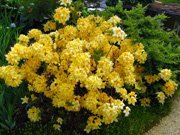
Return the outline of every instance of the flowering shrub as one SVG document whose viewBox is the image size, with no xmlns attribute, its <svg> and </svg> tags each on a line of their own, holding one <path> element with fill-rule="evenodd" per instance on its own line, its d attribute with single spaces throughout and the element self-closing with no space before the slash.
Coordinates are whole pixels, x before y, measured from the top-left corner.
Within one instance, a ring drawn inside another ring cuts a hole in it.
<svg viewBox="0 0 180 135">
<path fill-rule="evenodd" d="M 37 104 L 41 99 L 43 95 L 50 100 L 54 108 L 62 109 L 63 107 L 66 111 L 77 112 L 83 109 L 85 109 L 89 111 L 91 115 L 87 118 L 87 124 L 84 130 L 88 133 L 92 130 L 98 129 L 103 124 L 110 124 L 119 120 L 116 118 L 123 113 L 127 116 L 129 115 L 131 105 L 135 106 L 139 101 L 142 106 L 150 106 L 151 100 L 156 102 L 156 99 L 163 104 L 167 96 L 172 96 L 177 88 L 177 84 L 171 79 L 172 74 L 170 69 L 162 69 L 159 74 L 153 75 L 145 75 L 143 64 L 146 62 L 147 56 L 142 43 L 133 43 L 132 39 L 127 39 L 126 34 L 119 26 L 121 19 L 116 16 L 114 16 L 108 20 L 98 16 L 91 15 L 85 18 L 82 17 L 77 20 L 76 26 L 72 25 L 66 25 L 71 16 L 71 9 L 66 7 L 61 6 L 55 10 L 54 17 L 54 21 L 48 21 L 44 26 L 45 33 L 37 29 L 30 30 L 27 35 L 20 35 L 19 40 L 5 57 L 9 65 L 0 67 L 0 78 L 5 80 L 5 83 L 9 86 L 14 87 L 18 87 L 23 81 L 27 82 L 29 91 L 33 95 L 22 98 L 22 103 L 30 106 L 27 112 L 28 118 L 33 122 L 41 121 L 41 117 L 45 111 L 42 106 Z M 53 125 L 55 129 L 60 130 L 63 119 L 59 117 Z M 150 91 L 150 88 L 157 85 L 159 86 L 155 91 Z M 71 3 L 66 3 L 63 5 L 68 5 Z M 47 102 L 42 104 L 51 104 Z M 149 93 L 152 93 L 152 97 Z"/>
</svg>

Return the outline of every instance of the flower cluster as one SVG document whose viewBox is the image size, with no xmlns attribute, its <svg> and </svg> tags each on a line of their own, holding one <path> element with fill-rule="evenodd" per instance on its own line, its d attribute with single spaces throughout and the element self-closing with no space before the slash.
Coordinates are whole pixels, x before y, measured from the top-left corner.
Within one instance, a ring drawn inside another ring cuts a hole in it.
<svg viewBox="0 0 180 135">
<path fill-rule="evenodd" d="M 47 22 L 44 26 L 44 32 L 51 31 L 52 30 L 56 30 L 56 23 L 51 21 L 47 21 Z"/>
<path fill-rule="evenodd" d="M 62 5 L 66 6 L 71 4 L 72 2 L 72 0 L 60 0 L 61 5 Z"/>
<path fill-rule="evenodd" d="M 53 107 L 60 109 L 63 108 L 68 111 L 77 112 L 83 109 L 88 110 L 92 115 L 88 118 L 86 126 L 84 130 L 88 133 L 92 130 L 98 129 L 102 123 L 109 124 L 118 121 L 117 117 L 123 112 L 127 117 L 130 112 L 130 105 L 136 105 L 138 93 L 142 93 L 146 91 L 146 87 L 143 79 L 145 79 L 149 85 L 162 79 L 166 82 L 163 88 L 164 93 L 162 92 L 157 93 L 157 97 L 159 102 L 163 103 L 165 98 L 164 92 L 168 96 L 172 96 L 177 87 L 176 83 L 170 79 L 172 73 L 168 70 L 162 70 L 158 75 L 144 76 L 142 65 L 147 60 L 147 55 L 142 44 L 137 43 L 133 43 L 131 39 L 126 39 L 126 33 L 117 24 L 122 20 L 116 16 L 115 16 L 106 21 L 101 17 L 91 15 L 85 18 L 82 17 L 77 20 L 77 25 L 75 26 L 66 24 L 70 17 L 70 10 L 65 7 L 60 7 L 55 10 L 54 21 L 48 21 L 44 26 L 44 30 L 46 34 L 37 29 L 30 30 L 27 35 L 20 35 L 19 40 L 5 57 L 9 65 L 7 66 L 0 67 L 0 78 L 5 80 L 5 82 L 8 86 L 17 87 L 25 80 L 28 84 L 28 90 L 38 96 L 36 97 L 31 95 L 31 98 L 27 97 L 22 98 L 22 103 L 31 105 L 31 102 L 36 101 L 39 95 L 43 95 L 47 98 L 51 99 Z M 41 113 L 40 108 L 33 106 L 27 111 L 29 119 L 33 122 L 41 120 Z M 53 126 L 55 129 L 60 130 L 62 120 L 60 117 Z M 141 101 L 144 106 L 149 106 L 151 99 L 145 98 L 141 100 Z M 63 5 L 69 4 L 72 2 L 70 1 L 61 0 Z M 61 27 L 56 30 L 56 23 L 64 24 Z M 119 96 L 115 98 L 115 97 L 109 93 L 114 93 Z M 53 32 L 46 33 L 51 30 Z"/>
<path fill-rule="evenodd" d="M 60 23 L 65 24 L 68 19 L 69 21 L 70 16 L 70 12 L 68 8 L 64 7 L 60 7 L 56 9 L 55 12 L 54 17 L 55 21 L 58 21 Z"/>
<path fill-rule="evenodd" d="M 178 84 L 175 81 L 171 80 L 172 73 L 170 69 L 164 69 L 160 70 L 160 73 L 156 75 L 157 74 L 151 75 L 147 75 L 144 77 L 146 81 L 148 84 L 152 84 L 161 80 L 163 80 L 165 82 L 162 87 L 161 91 L 157 90 L 159 91 L 155 94 L 157 94 L 157 98 L 159 102 L 160 103 L 164 104 L 166 97 L 170 97 L 168 96 L 172 97 L 172 95 L 176 92 L 174 91 L 178 89 L 177 88 Z"/>
</svg>

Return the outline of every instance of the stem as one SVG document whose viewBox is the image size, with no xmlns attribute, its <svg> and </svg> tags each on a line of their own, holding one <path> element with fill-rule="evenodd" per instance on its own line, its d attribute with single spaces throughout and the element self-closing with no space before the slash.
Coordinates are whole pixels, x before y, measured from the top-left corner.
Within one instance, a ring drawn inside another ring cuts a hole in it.
<svg viewBox="0 0 180 135">
<path fill-rule="evenodd" d="M 109 54 L 111 50 L 113 45 L 112 45 L 110 49 L 109 50 L 109 51 L 106 56 L 106 58 Z"/>
</svg>

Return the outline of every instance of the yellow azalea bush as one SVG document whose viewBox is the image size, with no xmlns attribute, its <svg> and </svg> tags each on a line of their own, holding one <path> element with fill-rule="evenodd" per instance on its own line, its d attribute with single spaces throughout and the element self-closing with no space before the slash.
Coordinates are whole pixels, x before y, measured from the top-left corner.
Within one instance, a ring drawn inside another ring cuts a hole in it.
<svg viewBox="0 0 180 135">
<path fill-rule="evenodd" d="M 31 122 L 35 122 L 40 120 L 43 112 L 41 106 L 36 107 L 35 103 L 42 95 L 49 99 L 52 104 L 53 107 L 73 112 L 78 112 L 83 109 L 87 110 L 91 114 L 87 120 L 87 124 L 84 130 L 88 133 L 92 130 L 99 129 L 102 124 L 110 124 L 118 121 L 118 116 L 123 113 L 127 117 L 130 113 L 130 106 L 135 106 L 139 101 L 142 106 L 150 106 L 151 98 L 156 98 L 162 105 L 168 96 L 172 96 L 177 88 L 177 84 L 171 79 L 172 74 L 170 69 L 161 69 L 158 74 L 152 75 L 146 75 L 144 69 L 147 68 L 143 66 L 148 56 L 142 43 L 134 43 L 131 39 L 127 38 L 127 34 L 119 26 L 121 19 L 115 15 L 107 21 L 102 17 L 91 15 L 87 17 L 80 17 L 77 21 L 77 25 L 68 25 L 67 22 L 71 16 L 71 11 L 69 8 L 61 6 L 55 10 L 54 17 L 54 21 L 48 21 L 44 26 L 44 32 L 37 29 L 30 30 L 27 35 L 19 35 L 19 42 L 14 45 L 6 56 L 9 65 L 0 67 L 0 78 L 5 80 L 5 82 L 8 86 L 17 87 L 24 81 L 28 84 L 28 89 L 32 95 L 22 98 L 22 103 L 31 105 L 26 113 Z M 146 93 L 149 91 L 148 87 L 158 82 L 164 85 L 159 89 L 154 92 L 155 97 L 145 97 Z M 61 115 L 53 125 L 55 129 L 60 130 L 61 126 L 64 123 Z M 62 1 L 62 5 L 69 5 L 72 0 L 66 1 Z M 144 95 L 144 97 L 139 96 L 139 94 Z"/>
</svg>

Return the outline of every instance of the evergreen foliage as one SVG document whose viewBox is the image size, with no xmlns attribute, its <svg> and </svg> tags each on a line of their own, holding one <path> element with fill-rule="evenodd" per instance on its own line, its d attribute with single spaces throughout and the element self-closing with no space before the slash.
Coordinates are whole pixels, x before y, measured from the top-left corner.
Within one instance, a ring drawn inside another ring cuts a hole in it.
<svg viewBox="0 0 180 135">
<path fill-rule="evenodd" d="M 114 6 L 118 4 L 120 2 L 121 2 L 125 5 L 138 5 L 136 4 L 140 3 L 144 5 L 146 5 L 150 3 L 154 2 L 154 0 L 107 0 L 106 4 L 109 6 Z"/>
<path fill-rule="evenodd" d="M 148 60 L 146 63 L 149 67 L 149 68 L 153 66 L 157 67 L 153 69 L 170 68 L 175 71 L 173 73 L 177 73 L 177 77 L 179 75 L 179 71 L 178 67 L 180 66 L 180 50 L 179 46 L 180 42 L 180 38 L 175 33 L 175 31 L 168 32 L 164 30 L 164 21 L 168 18 L 164 14 L 160 14 L 153 17 L 149 16 L 146 16 L 146 13 L 147 7 L 143 7 L 142 5 L 138 4 L 137 6 L 130 10 L 124 10 L 122 4 L 118 3 L 115 7 L 108 7 L 103 11 L 92 11 L 91 13 L 98 15 L 103 16 L 107 18 L 113 15 L 118 15 L 123 21 L 121 24 L 125 31 L 128 35 L 130 38 L 134 39 L 134 42 L 140 42 L 144 44 L 145 48 L 145 49 L 148 53 Z M 157 71 L 148 69 L 147 73 L 154 73 Z"/>
</svg>

